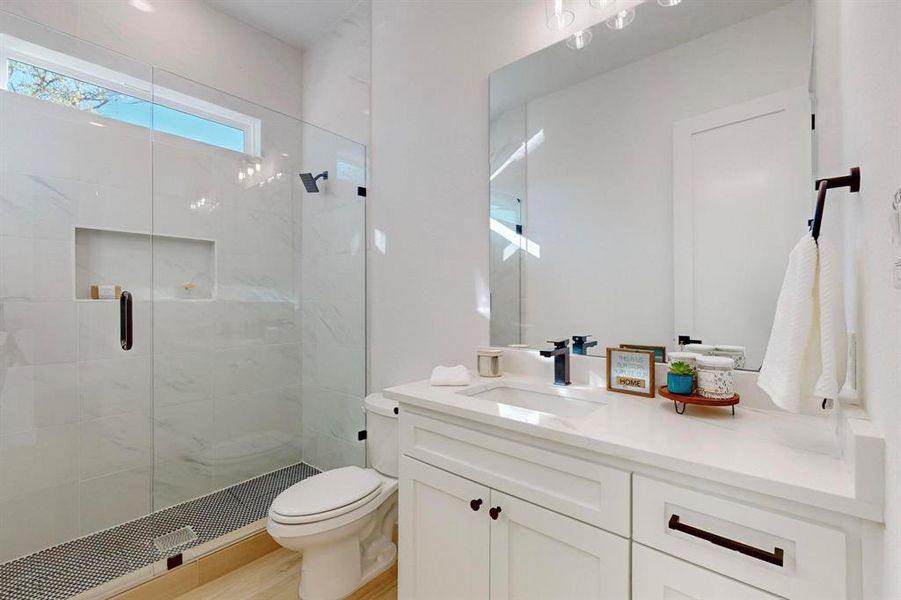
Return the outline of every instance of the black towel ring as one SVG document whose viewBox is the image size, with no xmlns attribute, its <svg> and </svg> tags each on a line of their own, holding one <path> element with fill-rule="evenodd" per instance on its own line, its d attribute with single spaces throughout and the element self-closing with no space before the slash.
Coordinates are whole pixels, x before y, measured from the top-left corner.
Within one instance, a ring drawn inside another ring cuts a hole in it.
<svg viewBox="0 0 901 600">
<path fill-rule="evenodd" d="M 825 205 L 826 195 L 828 189 L 844 187 L 848 187 L 850 192 L 854 193 L 859 192 L 860 186 L 860 167 L 854 167 L 850 169 L 850 174 L 845 176 L 821 179 L 816 181 L 814 186 L 817 191 L 817 201 L 814 216 L 811 223 L 811 230 L 814 240 L 817 242 L 820 232 Z"/>
</svg>

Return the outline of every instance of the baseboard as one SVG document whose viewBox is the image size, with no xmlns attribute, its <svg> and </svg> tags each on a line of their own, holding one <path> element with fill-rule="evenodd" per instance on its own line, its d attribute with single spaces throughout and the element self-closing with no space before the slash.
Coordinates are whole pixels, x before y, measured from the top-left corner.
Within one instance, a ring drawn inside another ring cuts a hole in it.
<svg viewBox="0 0 901 600">
<path fill-rule="evenodd" d="M 362 587 L 350 595 L 344 600 L 373 600 L 385 597 L 386 591 L 396 587 L 397 573 L 397 561 L 393 565 L 382 573 L 374 578 Z"/>
<path fill-rule="evenodd" d="M 232 535 L 244 536 L 229 543 L 221 538 L 195 548 L 189 560 L 180 566 L 172 569 L 161 571 L 166 566 L 161 565 L 149 572 L 141 573 L 139 579 L 123 578 L 91 591 L 89 596 L 85 594 L 78 596 L 76 600 L 157 600 L 177 597 L 221 577 L 282 547 L 263 528 L 265 523 L 257 522 L 243 530 L 235 531 Z M 368 600 L 383 597 L 384 591 L 396 586 L 397 572 L 397 562 L 391 567 L 351 594 L 346 600 Z M 394 528 L 392 539 L 397 543 L 397 527 Z M 217 547 L 213 548 L 213 543 L 217 543 Z"/>
<path fill-rule="evenodd" d="M 158 600 L 162 598 L 172 598 L 190 591 L 237 569 L 281 547 L 264 530 L 250 535 L 229 545 L 201 556 L 176 568 L 166 571 L 143 583 L 125 591 L 112 596 L 112 600 Z"/>
</svg>

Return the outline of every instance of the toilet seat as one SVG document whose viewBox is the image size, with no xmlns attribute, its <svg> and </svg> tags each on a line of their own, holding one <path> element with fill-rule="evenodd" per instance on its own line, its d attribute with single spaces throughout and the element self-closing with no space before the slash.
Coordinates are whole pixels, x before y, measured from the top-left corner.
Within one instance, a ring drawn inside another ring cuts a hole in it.
<svg viewBox="0 0 901 600">
<path fill-rule="evenodd" d="M 283 491 L 273 502 L 269 511 L 269 518 L 277 523 L 288 524 L 301 524 L 319 522 L 349 513 L 374 500 L 381 492 L 382 480 L 370 470 L 352 466 L 324 472 L 302 481 Z"/>
</svg>

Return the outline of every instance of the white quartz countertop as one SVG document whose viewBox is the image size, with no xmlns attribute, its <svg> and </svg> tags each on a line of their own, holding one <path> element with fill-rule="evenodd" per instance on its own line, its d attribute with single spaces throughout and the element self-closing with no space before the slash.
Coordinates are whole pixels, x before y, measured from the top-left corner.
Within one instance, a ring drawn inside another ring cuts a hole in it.
<svg viewBox="0 0 901 600">
<path fill-rule="evenodd" d="M 729 409 L 689 406 L 684 415 L 675 414 L 673 402 L 662 397 L 646 398 L 610 392 L 603 388 L 585 385 L 568 385 L 565 392 L 598 403 L 598 409 L 585 414 L 565 417 L 541 411 L 503 404 L 495 401 L 466 394 L 507 383 L 519 387 L 536 385 L 536 390 L 552 388 L 547 382 L 534 377 L 506 375 L 495 379 L 475 378 L 472 385 L 464 387 L 433 387 L 426 380 L 385 389 L 384 395 L 403 404 L 506 429 L 557 443 L 750 490 L 761 493 L 877 521 L 882 521 L 882 507 L 859 497 L 855 484 L 854 461 L 849 459 L 837 439 L 835 418 L 806 416 L 738 406 L 734 418 Z"/>
</svg>

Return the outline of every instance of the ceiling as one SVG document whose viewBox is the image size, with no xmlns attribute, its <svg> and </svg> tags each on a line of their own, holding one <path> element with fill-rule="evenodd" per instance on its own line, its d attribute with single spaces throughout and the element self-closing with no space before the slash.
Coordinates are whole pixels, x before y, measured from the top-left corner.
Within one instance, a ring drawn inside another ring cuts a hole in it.
<svg viewBox="0 0 901 600">
<path fill-rule="evenodd" d="M 323 32 L 327 31 L 362 0 L 205 0 L 207 4 L 274 37 L 295 47 L 303 49 L 310 46 Z"/>
<path fill-rule="evenodd" d="M 637 7 L 635 21 L 623 31 L 613 31 L 601 24 L 593 26 L 594 38 L 588 46 L 578 51 L 570 50 L 563 41 L 492 72 L 490 80 L 491 117 L 529 101 L 705 35 L 786 5 L 791 0 L 686 0 L 673 8 L 665 8 L 650 0 Z M 810 35 L 799 31 L 799 35 Z"/>
</svg>

